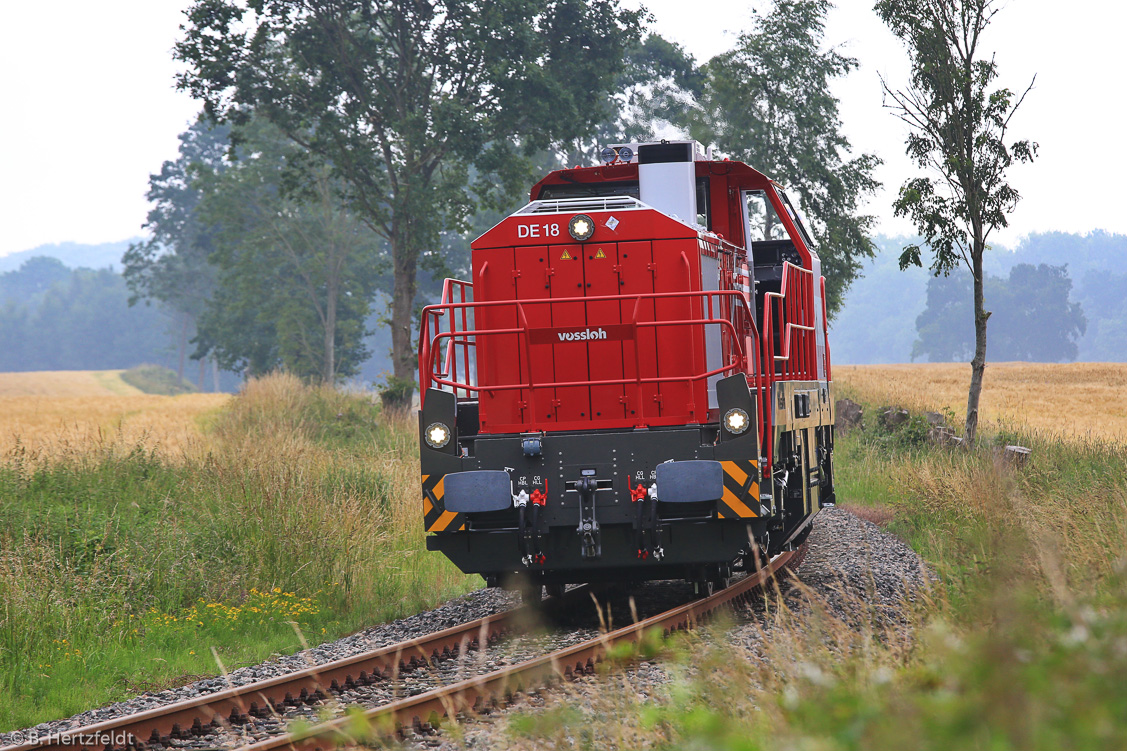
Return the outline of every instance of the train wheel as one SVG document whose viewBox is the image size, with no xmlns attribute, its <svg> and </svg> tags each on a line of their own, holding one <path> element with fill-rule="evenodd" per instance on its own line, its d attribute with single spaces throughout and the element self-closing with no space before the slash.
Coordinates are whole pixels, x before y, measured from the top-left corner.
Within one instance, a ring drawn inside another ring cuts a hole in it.
<svg viewBox="0 0 1127 751">
<path fill-rule="evenodd" d="M 697 581 L 693 582 L 693 588 L 694 596 L 701 597 L 711 596 L 715 590 L 714 582 L 709 580 L 710 581 Z"/>
<path fill-rule="evenodd" d="M 716 592 L 726 588 L 731 584 L 731 574 L 729 566 L 717 566 L 707 572 L 703 581 L 693 581 L 694 594 L 698 596 L 710 596 Z"/>
<path fill-rule="evenodd" d="M 532 583 L 522 582 L 519 590 L 521 595 L 522 605 L 539 606 L 542 600 L 543 590 L 543 586 L 538 583 Z"/>
<path fill-rule="evenodd" d="M 743 559 L 743 570 L 749 575 L 753 575 L 760 571 L 769 567 L 770 559 L 765 549 L 757 546 L 755 550 L 748 552 Z"/>
</svg>

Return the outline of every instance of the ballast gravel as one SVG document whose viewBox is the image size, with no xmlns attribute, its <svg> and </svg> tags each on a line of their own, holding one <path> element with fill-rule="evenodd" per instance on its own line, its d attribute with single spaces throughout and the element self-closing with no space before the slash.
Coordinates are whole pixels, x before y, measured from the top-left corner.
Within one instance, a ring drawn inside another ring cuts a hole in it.
<svg viewBox="0 0 1127 751">
<path fill-rule="evenodd" d="M 913 601 L 930 576 L 917 555 L 904 542 L 842 509 L 826 509 L 817 518 L 809 539 L 809 553 L 796 574 L 803 587 L 784 582 L 783 595 L 799 609 L 814 598 L 844 623 L 864 616 L 875 608 L 890 625 L 905 621 L 902 609 Z M 145 693 L 136 698 L 33 727 L 31 732 L 41 737 L 288 673 L 424 635 L 518 606 L 520 596 L 495 589 L 483 589 L 424 612 L 263 664 L 240 668 L 223 677 L 202 680 L 181 688 Z M 481 672 L 588 638 L 598 631 L 593 608 L 567 624 L 573 631 L 547 640 L 534 638 L 511 640 L 497 652 L 494 648 L 406 674 L 395 684 L 374 684 L 339 700 L 374 705 L 405 694 L 415 694 L 466 675 L 467 670 Z M 441 733 L 409 735 L 406 745 L 420 749 L 499 748 L 514 743 L 501 721 L 511 710 L 502 710 L 461 725 L 457 741 Z M 624 675 L 601 680 L 583 678 L 569 694 L 568 703 L 594 702 L 595 691 L 631 691 L 644 702 L 670 679 L 659 663 L 644 662 L 630 668 Z M 691 588 L 681 582 L 653 583 L 634 591 L 632 606 L 624 595 L 610 591 L 600 595 L 611 608 L 612 626 L 632 621 L 631 606 L 642 618 L 691 598 Z M 727 637 L 752 659 L 761 652 L 757 643 L 763 638 L 763 609 L 754 605 L 743 609 Z M 240 738 L 212 736 L 175 745 L 227 747 L 282 731 L 278 721 L 262 721 Z M 510 709 L 544 705 L 544 693 L 534 692 L 519 698 Z M 0 746 L 22 743 L 29 733 L 19 731 L 0 734 Z M 315 708 L 295 710 L 294 716 L 315 719 Z"/>
<path fill-rule="evenodd" d="M 808 553 L 792 578 L 782 580 L 780 594 L 791 610 L 800 618 L 814 608 L 822 608 L 843 624 L 903 630 L 911 623 L 908 611 L 936 579 L 916 553 L 902 539 L 882 531 L 879 527 L 840 508 L 829 508 L 819 514 L 810 535 Z M 548 705 L 566 703 L 569 712 L 595 718 L 613 711 L 618 697 L 626 696 L 635 702 L 622 702 L 623 711 L 666 694 L 670 676 L 661 663 L 643 661 L 618 674 L 600 678 L 587 676 L 568 685 L 566 696 L 555 698 L 538 691 L 518 697 L 507 708 L 460 723 L 457 733 L 412 733 L 406 740 L 406 748 L 448 751 L 468 749 L 537 748 L 543 745 L 534 738 L 522 738 L 509 730 L 507 720 L 516 712 L 532 713 Z M 709 638 L 722 639 L 750 661 L 766 659 L 763 641 L 771 638 L 770 616 L 763 600 L 755 600 L 735 614 L 735 621 L 721 634 L 710 633 Z M 652 742 L 629 721 L 616 726 L 614 739 L 585 735 L 582 742 L 558 744 L 563 747 L 611 745 L 626 748 L 642 747 Z"/>
<path fill-rule="evenodd" d="M 300 652 L 257 665 L 238 668 L 226 676 L 201 680 L 183 687 L 156 692 L 147 692 L 132 699 L 85 712 L 66 719 L 43 723 L 27 730 L 0 734 L 0 747 L 18 744 L 29 736 L 44 737 L 192 698 L 259 681 L 348 657 L 392 644 L 432 633 L 510 609 L 520 604 L 520 595 L 498 589 L 483 589 L 450 601 L 435 609 L 382 625 Z"/>
</svg>

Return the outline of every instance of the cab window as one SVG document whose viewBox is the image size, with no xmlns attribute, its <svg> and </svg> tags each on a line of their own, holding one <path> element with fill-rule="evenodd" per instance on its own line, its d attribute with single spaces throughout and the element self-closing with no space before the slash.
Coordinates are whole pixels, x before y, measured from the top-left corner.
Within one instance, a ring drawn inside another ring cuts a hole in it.
<svg viewBox="0 0 1127 751">
<path fill-rule="evenodd" d="M 789 239 L 786 229 L 773 207 L 765 192 L 761 190 L 744 191 L 746 206 L 746 217 L 750 242 L 759 242 L 771 240 L 785 240 Z"/>
</svg>

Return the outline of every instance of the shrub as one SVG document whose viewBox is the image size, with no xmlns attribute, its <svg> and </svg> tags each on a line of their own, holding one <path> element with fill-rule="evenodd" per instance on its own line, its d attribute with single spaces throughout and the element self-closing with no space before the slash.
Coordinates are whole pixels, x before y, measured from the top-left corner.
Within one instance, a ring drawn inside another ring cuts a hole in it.
<svg viewBox="0 0 1127 751">
<path fill-rule="evenodd" d="M 194 385 L 187 381 L 179 378 L 175 372 L 159 365 L 143 364 L 122 372 L 121 379 L 127 383 L 147 394 L 164 395 L 176 395 L 186 393 L 193 393 L 199 390 Z"/>
</svg>

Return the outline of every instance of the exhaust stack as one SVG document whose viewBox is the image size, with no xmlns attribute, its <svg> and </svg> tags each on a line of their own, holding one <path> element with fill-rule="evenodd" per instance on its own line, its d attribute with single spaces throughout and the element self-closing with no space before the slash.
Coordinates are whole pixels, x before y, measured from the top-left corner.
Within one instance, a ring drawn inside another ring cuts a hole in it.
<svg viewBox="0 0 1127 751">
<path fill-rule="evenodd" d="M 694 141 L 640 144 L 637 150 L 641 201 L 688 224 L 697 225 L 698 211 L 695 160 L 700 154 L 700 145 Z"/>
</svg>

